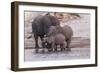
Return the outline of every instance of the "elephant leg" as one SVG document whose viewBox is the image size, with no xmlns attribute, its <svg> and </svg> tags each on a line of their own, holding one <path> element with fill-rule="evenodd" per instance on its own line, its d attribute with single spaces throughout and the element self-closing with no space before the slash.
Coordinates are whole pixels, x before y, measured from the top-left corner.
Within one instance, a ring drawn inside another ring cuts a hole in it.
<svg viewBox="0 0 100 73">
<path fill-rule="evenodd" d="M 70 44 L 71 40 L 67 40 L 67 51 L 71 51 Z"/>
<path fill-rule="evenodd" d="M 35 49 L 36 53 L 38 53 L 39 46 L 38 43 L 38 36 L 36 35 L 34 35 L 35 43 L 35 47 L 36 51 Z"/>
<path fill-rule="evenodd" d="M 60 46 L 61 51 L 65 50 L 64 49 L 63 45 L 64 46 L 62 43 Z"/>
<path fill-rule="evenodd" d="M 43 36 L 40 36 L 40 37 L 42 44 L 42 48 L 43 48 L 42 52 L 44 53 L 45 52 L 44 48 L 45 48 L 43 40 Z"/>
<path fill-rule="evenodd" d="M 44 47 L 43 36 L 40 36 L 40 37 L 42 44 L 43 49 Z"/>
<path fill-rule="evenodd" d="M 57 44 L 55 44 L 54 46 L 54 50 L 56 53 L 57 49 Z"/>
<path fill-rule="evenodd" d="M 54 44 L 52 43 L 53 44 L 49 44 L 49 46 L 48 51 L 51 52 L 52 52 L 54 48 Z"/>
</svg>

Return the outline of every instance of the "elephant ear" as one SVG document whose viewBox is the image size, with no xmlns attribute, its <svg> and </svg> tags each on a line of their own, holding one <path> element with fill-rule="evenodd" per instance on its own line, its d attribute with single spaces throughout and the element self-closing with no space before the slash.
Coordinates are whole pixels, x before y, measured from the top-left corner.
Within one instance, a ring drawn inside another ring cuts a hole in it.
<svg viewBox="0 0 100 73">
<path fill-rule="evenodd" d="M 48 36 L 51 36 L 56 34 L 56 27 L 54 26 L 50 26 L 48 34 Z"/>
<path fill-rule="evenodd" d="M 49 16 L 53 26 L 60 25 L 60 22 L 57 17 L 53 16 L 49 15 L 51 16 Z"/>
</svg>

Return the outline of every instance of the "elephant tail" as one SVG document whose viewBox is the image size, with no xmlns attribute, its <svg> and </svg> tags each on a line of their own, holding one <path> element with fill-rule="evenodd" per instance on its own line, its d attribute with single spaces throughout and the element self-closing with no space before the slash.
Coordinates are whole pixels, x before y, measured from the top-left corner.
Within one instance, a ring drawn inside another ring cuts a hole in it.
<svg viewBox="0 0 100 73">
<path fill-rule="evenodd" d="M 28 39 L 32 38 L 32 33 L 31 35 L 26 38 Z"/>
</svg>

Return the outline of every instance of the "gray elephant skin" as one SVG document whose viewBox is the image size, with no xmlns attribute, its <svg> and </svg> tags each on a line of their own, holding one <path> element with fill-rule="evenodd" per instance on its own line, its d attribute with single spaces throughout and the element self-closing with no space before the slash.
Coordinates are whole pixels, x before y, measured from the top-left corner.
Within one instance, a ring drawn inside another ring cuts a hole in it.
<svg viewBox="0 0 100 73">
<path fill-rule="evenodd" d="M 51 46 L 52 47 L 48 47 L 48 51 L 53 51 L 53 49 L 56 53 L 58 46 L 60 46 L 61 51 L 65 50 L 66 46 L 66 42 L 65 37 L 63 34 L 59 33 L 58 33 L 56 34 L 49 35 L 45 41 L 47 42 L 47 46 Z"/>
<path fill-rule="evenodd" d="M 56 34 L 60 34 L 60 33 L 65 36 L 65 40 L 67 44 L 66 49 L 67 47 L 67 51 L 71 51 L 70 46 L 71 40 L 73 35 L 73 31 L 71 27 L 67 25 L 66 25 L 63 27 L 62 27 L 59 25 L 55 26 L 51 26 L 51 28 L 50 28 L 48 33 L 48 37 Z M 48 45 L 50 49 L 51 45 L 50 47 L 48 44 L 47 49 L 48 47 Z M 60 37 L 59 39 L 61 39 Z M 48 42 L 47 41 L 47 43 L 48 43 Z"/>
<path fill-rule="evenodd" d="M 44 35 L 47 35 L 49 30 L 49 27 L 52 26 L 60 25 L 60 23 L 57 17 L 55 17 L 51 15 L 47 15 L 41 16 L 42 15 L 38 16 L 37 16 L 32 23 L 32 34 L 34 35 L 35 43 L 35 48 L 36 50 L 34 51 L 38 52 L 39 48 L 38 40 L 39 36 L 42 42 L 42 47 L 44 47 L 43 43 Z M 29 38 L 30 38 L 30 37 L 29 36 Z"/>
</svg>

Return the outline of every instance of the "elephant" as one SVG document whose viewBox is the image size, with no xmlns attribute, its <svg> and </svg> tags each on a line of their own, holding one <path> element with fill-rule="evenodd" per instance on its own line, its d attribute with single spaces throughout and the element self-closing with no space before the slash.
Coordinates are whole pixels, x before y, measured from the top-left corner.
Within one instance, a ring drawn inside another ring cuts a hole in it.
<svg viewBox="0 0 100 73">
<path fill-rule="evenodd" d="M 48 47 L 48 51 L 54 51 L 52 50 L 57 51 L 57 49 L 58 47 L 56 46 L 60 46 L 61 51 L 65 50 L 66 46 L 66 42 L 65 37 L 63 34 L 59 33 L 56 33 L 58 34 L 54 34 L 49 36 L 45 39 L 45 42 L 47 42 L 47 46 L 51 46 L 52 47 Z"/>
<path fill-rule="evenodd" d="M 63 27 L 62 27 L 59 25 L 55 26 L 51 26 L 49 29 L 48 35 L 47 36 L 55 35 L 56 34 L 60 34 L 60 33 L 64 35 L 65 37 L 66 42 L 67 44 L 66 48 L 68 48 L 67 51 L 71 51 L 70 46 L 71 40 L 73 35 L 73 31 L 71 27 L 67 25 L 66 25 Z M 49 48 L 51 47 L 50 45 Z M 48 49 L 48 46 L 47 47 Z"/>
<path fill-rule="evenodd" d="M 44 36 L 46 36 L 47 35 L 49 31 L 49 27 L 52 26 L 60 25 L 60 22 L 57 17 L 53 16 L 49 14 L 45 15 L 40 15 L 36 17 L 32 23 L 32 34 L 34 35 L 35 43 L 35 49 L 37 50 L 35 50 L 37 54 L 39 47 L 38 40 L 39 36 L 42 42 L 42 46 L 44 49 L 44 45 L 43 42 Z M 30 37 L 29 36 L 29 38 L 30 38 Z"/>
</svg>

